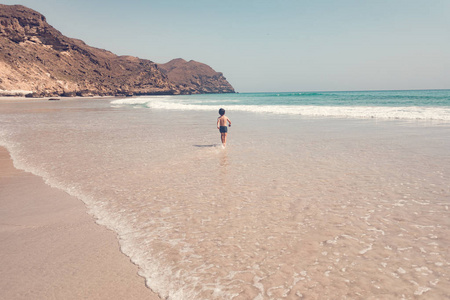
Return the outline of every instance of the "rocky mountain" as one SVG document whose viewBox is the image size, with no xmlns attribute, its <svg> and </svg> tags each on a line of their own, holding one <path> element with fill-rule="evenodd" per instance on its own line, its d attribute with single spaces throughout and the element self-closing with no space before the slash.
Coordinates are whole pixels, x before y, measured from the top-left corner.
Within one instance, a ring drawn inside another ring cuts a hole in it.
<svg viewBox="0 0 450 300">
<path fill-rule="evenodd" d="M 181 59 L 177 59 L 165 64 L 158 65 L 149 60 L 130 56 L 118 56 L 109 51 L 88 46 L 83 41 L 66 37 L 46 22 L 46 18 L 41 14 L 33 10 L 20 5 L 0 5 L 0 94 L 6 95 L 25 94 L 36 97 L 49 96 L 62 96 L 123 95 L 176 94 L 211 93 L 233 93 L 234 89 L 226 80 L 222 73 L 216 72 L 207 65 L 193 61 L 187 62 Z"/>
<path fill-rule="evenodd" d="M 201 93 L 220 93 L 225 92 L 232 93 L 235 91 L 232 87 L 226 80 L 222 73 L 214 71 L 210 66 L 192 60 L 188 62 L 183 59 L 179 58 L 164 64 L 158 64 L 159 68 L 167 75 L 170 81 L 175 83 L 180 87 L 182 87 L 192 93 L 200 92 Z"/>
</svg>

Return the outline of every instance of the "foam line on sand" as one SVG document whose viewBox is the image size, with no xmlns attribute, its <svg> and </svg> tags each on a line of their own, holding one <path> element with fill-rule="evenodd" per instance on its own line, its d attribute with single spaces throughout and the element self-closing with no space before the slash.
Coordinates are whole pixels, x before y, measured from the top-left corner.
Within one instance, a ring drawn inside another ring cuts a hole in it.
<svg viewBox="0 0 450 300">
<path fill-rule="evenodd" d="M 150 289 L 146 288 L 144 278 L 137 275 L 138 268 L 120 251 L 118 242 L 114 233 L 95 223 L 93 218 L 86 213 L 86 208 L 82 202 L 62 191 L 46 185 L 40 177 L 14 168 L 13 163 L 7 150 L 0 146 L 0 263 L 1 267 L 0 276 L 1 299 L 159 299 Z"/>
</svg>

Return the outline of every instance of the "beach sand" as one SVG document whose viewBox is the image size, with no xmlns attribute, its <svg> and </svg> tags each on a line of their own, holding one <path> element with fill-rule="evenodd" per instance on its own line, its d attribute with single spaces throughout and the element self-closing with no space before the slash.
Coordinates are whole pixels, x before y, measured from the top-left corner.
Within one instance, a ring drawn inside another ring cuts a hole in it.
<svg viewBox="0 0 450 300">
<path fill-rule="evenodd" d="M 40 177 L 14 168 L 7 149 L 0 147 L 0 241 L 1 245 L 0 258 L 0 287 L 2 299 L 160 299 L 145 286 L 144 278 L 137 275 L 138 269 L 120 250 L 118 241 L 114 233 L 95 223 L 93 217 L 87 214 L 85 205 L 79 200 L 60 190 L 48 186 Z"/>
</svg>

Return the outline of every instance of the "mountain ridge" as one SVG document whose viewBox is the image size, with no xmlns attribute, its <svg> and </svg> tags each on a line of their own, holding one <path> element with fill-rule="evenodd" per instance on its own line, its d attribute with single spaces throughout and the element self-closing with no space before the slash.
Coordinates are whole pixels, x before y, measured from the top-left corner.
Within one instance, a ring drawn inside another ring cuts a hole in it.
<svg viewBox="0 0 450 300">
<path fill-rule="evenodd" d="M 226 80 L 222 73 L 217 72 L 205 64 L 192 61 L 185 63 L 181 60 L 175 59 L 165 64 L 157 64 L 150 60 L 126 55 L 120 56 L 116 55 L 110 51 L 89 46 L 81 40 L 67 37 L 47 23 L 45 16 L 36 11 L 21 5 L 0 5 L 0 94 L 21 94 L 33 97 L 66 96 L 147 95 L 172 94 L 225 93 L 234 93 L 234 89 Z M 171 66 L 170 71 L 166 66 Z"/>
</svg>

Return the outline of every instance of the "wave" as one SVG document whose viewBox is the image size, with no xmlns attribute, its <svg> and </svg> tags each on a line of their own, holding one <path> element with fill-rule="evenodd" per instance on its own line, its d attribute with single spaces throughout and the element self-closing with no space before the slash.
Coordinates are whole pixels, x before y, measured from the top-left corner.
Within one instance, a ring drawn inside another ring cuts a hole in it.
<svg viewBox="0 0 450 300">
<path fill-rule="evenodd" d="M 238 111 L 258 113 L 277 114 L 294 115 L 316 117 L 353 118 L 364 119 L 371 118 L 380 119 L 424 120 L 429 120 L 450 121 L 450 107 L 434 107 L 406 106 L 402 107 L 382 106 L 326 106 L 304 105 L 226 105 L 227 111 Z M 192 104 L 192 102 L 185 102 L 167 101 L 167 98 L 148 98 L 140 99 L 140 98 L 116 100 L 111 103 L 114 105 L 137 105 L 148 108 L 155 109 L 188 111 L 192 110 L 203 111 L 214 111 L 219 110 L 217 106 L 210 105 Z"/>
</svg>

